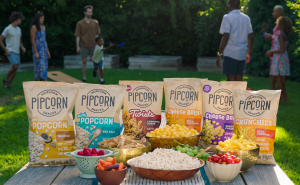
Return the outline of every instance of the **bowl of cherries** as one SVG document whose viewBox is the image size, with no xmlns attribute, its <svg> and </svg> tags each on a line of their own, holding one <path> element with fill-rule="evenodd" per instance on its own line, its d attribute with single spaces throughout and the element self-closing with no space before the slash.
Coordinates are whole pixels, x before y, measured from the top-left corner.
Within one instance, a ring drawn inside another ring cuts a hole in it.
<svg viewBox="0 0 300 185">
<path fill-rule="evenodd" d="M 213 155 L 207 159 L 207 163 L 209 171 L 218 182 L 229 182 L 235 178 L 239 173 L 241 169 L 242 165 L 242 163 L 241 159 L 233 155 L 228 154 L 230 153 L 226 153 L 223 155 L 222 153 L 218 153 L 218 154 Z"/>
</svg>

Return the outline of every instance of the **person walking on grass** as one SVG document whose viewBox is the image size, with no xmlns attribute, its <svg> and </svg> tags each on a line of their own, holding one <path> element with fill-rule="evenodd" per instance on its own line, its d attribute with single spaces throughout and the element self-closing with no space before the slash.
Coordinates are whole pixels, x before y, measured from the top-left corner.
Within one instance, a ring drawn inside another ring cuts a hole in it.
<svg viewBox="0 0 300 185">
<path fill-rule="evenodd" d="M 277 27 L 280 32 L 280 34 L 276 37 L 274 41 L 274 45 L 273 49 L 266 52 L 266 56 L 269 57 L 273 56 L 271 64 L 270 73 L 270 75 L 276 77 L 277 84 L 277 88 L 282 90 L 282 100 L 285 101 L 289 101 L 286 90 L 286 80 L 285 76 L 289 76 L 290 74 L 290 64 L 288 55 L 289 41 L 289 35 L 292 31 L 293 30 L 292 26 L 292 22 L 288 17 L 284 16 L 284 17 L 279 18 Z"/>
<path fill-rule="evenodd" d="M 250 55 L 252 51 L 253 41 L 252 27 L 250 18 L 239 10 L 240 0 L 229 0 L 227 4 L 227 9 L 229 12 L 228 14 L 224 15 L 220 30 L 220 33 L 223 34 L 220 45 L 218 53 L 217 52 L 218 58 L 215 64 L 219 67 L 221 67 L 221 61 L 223 55 L 223 74 L 226 74 L 227 78 L 227 81 L 243 81 L 243 72 L 245 64 L 250 62 Z"/>
<path fill-rule="evenodd" d="M 30 31 L 32 47 L 32 52 L 34 67 L 34 79 L 35 81 L 40 80 L 47 81 L 48 61 L 51 57 L 51 55 L 48 48 L 46 40 L 46 27 L 43 25 L 44 21 L 44 15 L 41 13 L 36 13 L 33 19 L 30 27 Z"/>
<path fill-rule="evenodd" d="M 11 89 L 11 85 L 14 78 L 16 74 L 18 67 L 20 63 L 20 47 L 22 50 L 24 54 L 26 51 L 25 47 L 23 45 L 21 35 L 22 37 L 21 31 L 22 30 L 18 27 L 25 18 L 21 12 L 12 12 L 12 13 L 9 19 L 11 23 L 10 25 L 5 28 L 0 37 L 0 44 L 3 49 L 4 50 L 9 61 L 12 65 L 12 67 L 5 78 L 3 78 L 4 87 L 8 89 Z M 3 42 L 4 38 L 6 42 L 6 47 Z"/>
<path fill-rule="evenodd" d="M 87 57 L 89 54 L 90 58 L 89 61 L 92 61 L 92 56 L 96 45 L 95 38 L 97 38 L 100 33 L 101 33 L 99 25 L 97 20 L 91 19 L 92 15 L 93 7 L 89 5 L 84 7 L 84 11 L 85 17 L 77 23 L 75 32 L 77 49 L 77 53 L 81 55 L 82 59 L 82 73 L 83 77 L 81 81 L 86 82 L 86 69 Z"/>
<path fill-rule="evenodd" d="M 105 82 L 103 76 L 103 59 L 104 59 L 103 55 L 103 51 L 107 51 L 108 50 L 116 44 L 110 43 L 109 47 L 105 48 L 103 48 L 104 43 L 104 39 L 100 37 L 97 37 L 95 40 L 97 44 L 94 51 L 93 56 L 93 62 L 94 66 L 93 75 L 96 79 L 97 69 L 99 73 L 99 78 L 100 84 L 105 84 Z"/>
<path fill-rule="evenodd" d="M 272 50 L 274 50 L 275 41 L 276 37 L 280 35 L 280 30 L 278 28 L 278 22 L 281 17 L 282 17 L 284 10 L 282 6 L 280 5 L 276 5 L 273 10 L 273 18 L 276 19 L 276 25 L 273 30 L 273 35 L 265 32 L 263 36 L 265 40 L 272 40 L 271 49 Z M 271 90 L 273 90 L 275 89 L 276 81 L 276 76 L 270 75 Z M 271 64 L 273 60 L 273 56 L 271 56 L 270 58 Z"/>
</svg>

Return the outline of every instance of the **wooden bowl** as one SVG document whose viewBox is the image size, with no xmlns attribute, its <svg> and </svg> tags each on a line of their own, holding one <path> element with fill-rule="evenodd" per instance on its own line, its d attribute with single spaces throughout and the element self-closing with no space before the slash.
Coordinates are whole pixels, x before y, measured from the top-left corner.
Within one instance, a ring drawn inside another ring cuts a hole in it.
<svg viewBox="0 0 300 185">
<path fill-rule="evenodd" d="M 125 166 L 123 170 L 117 171 L 107 171 L 97 170 L 97 164 L 94 168 L 97 180 L 103 185 L 120 185 L 123 181 L 124 180 L 126 175 L 127 167 Z"/>
<path fill-rule="evenodd" d="M 192 177 L 198 172 L 201 167 L 205 165 L 205 163 L 203 160 L 199 159 L 201 166 L 197 168 L 188 170 L 158 170 L 143 168 L 138 167 L 130 166 L 135 173 L 144 178 L 149 179 L 161 181 L 173 181 L 184 180 Z M 130 160 L 129 159 L 126 163 L 130 165 Z"/>
</svg>

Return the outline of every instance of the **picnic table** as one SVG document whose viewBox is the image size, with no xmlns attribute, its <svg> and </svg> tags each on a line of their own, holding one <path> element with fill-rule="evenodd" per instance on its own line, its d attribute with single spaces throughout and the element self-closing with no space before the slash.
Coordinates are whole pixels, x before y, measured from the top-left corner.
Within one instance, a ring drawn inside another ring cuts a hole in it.
<svg viewBox="0 0 300 185">
<path fill-rule="evenodd" d="M 223 184 L 230 185 L 295 185 L 282 170 L 277 164 L 276 166 L 270 165 L 255 165 L 246 172 L 238 174 L 236 178 L 229 183 L 219 183 L 210 173 L 208 169 L 207 164 L 197 172 L 195 176 L 189 179 L 184 180 L 180 181 L 156 181 L 142 178 L 135 173 L 133 171 L 130 167 L 127 170 L 126 176 L 124 180 L 121 185 L 219 185 Z M 100 185 L 96 179 L 86 179 L 79 177 L 80 172 L 77 166 L 56 166 L 34 167 L 28 167 L 28 163 L 20 169 L 11 179 L 7 181 L 4 185 L 14 185 L 18 184 L 27 185 L 63 185 L 67 184 L 90 185 Z M 164 111 L 162 111 L 162 118 L 161 127 L 165 127 L 166 121 L 164 114 Z M 120 113 L 120 120 L 122 120 L 122 113 Z"/>
</svg>

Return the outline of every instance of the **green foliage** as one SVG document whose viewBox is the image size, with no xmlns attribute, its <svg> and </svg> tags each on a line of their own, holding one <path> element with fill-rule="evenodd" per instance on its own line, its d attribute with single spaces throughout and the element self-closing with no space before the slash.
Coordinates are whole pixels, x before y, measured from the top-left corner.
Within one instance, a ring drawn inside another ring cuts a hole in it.
<svg viewBox="0 0 300 185">
<path fill-rule="evenodd" d="M 295 54 L 298 55 L 300 51 L 300 0 L 295 1 L 297 2 L 293 2 L 289 1 L 288 0 L 287 5 L 291 10 L 295 10 L 295 12 L 293 12 L 297 15 L 297 19 L 295 19 L 295 24 L 294 28 L 295 34 L 296 32 L 299 36 L 297 43 L 297 47 L 295 51 Z"/>
<path fill-rule="evenodd" d="M 223 15 L 226 13 L 226 0 L 217 1 L 209 0 L 197 1 L 199 0 L 170 0 L 166 1 L 156 0 L 107 0 L 103 1 L 91 0 L 87 3 L 94 6 L 93 18 L 98 20 L 106 45 L 110 42 L 119 43 L 124 42 L 128 43 L 122 48 L 109 51 L 113 54 L 120 54 L 122 62 L 126 62 L 129 56 L 138 55 L 172 55 L 183 56 L 184 62 L 195 61 L 198 55 L 207 56 L 211 55 L 215 56 L 221 37 L 218 32 Z M 8 17 L 12 11 L 21 11 L 26 18 L 20 26 L 22 30 L 24 44 L 28 51 L 22 55 L 22 61 L 32 61 L 32 55 L 29 31 L 29 27 L 32 19 L 35 13 L 40 12 L 45 13 L 45 23 L 47 34 L 47 41 L 53 60 L 48 63 L 56 64 L 63 60 L 63 56 L 69 54 L 76 54 L 74 31 L 77 22 L 83 18 L 83 7 L 87 4 L 79 0 L 39 0 L 35 1 L 25 0 L 21 1 L 17 0 L 2 0 L 0 8 L 0 30 L 2 31 L 9 23 Z M 202 15 L 200 11 L 207 11 L 207 14 Z"/>
<path fill-rule="evenodd" d="M 271 50 L 271 41 L 267 41 L 261 38 L 263 32 L 273 33 L 273 29 L 275 26 L 275 20 L 272 15 L 273 9 L 275 5 L 284 5 L 284 15 L 289 17 L 291 20 L 295 20 L 297 15 L 293 14 L 293 11 L 285 6 L 286 2 L 285 0 L 277 0 L 267 1 L 255 0 L 251 0 L 248 4 L 248 14 L 251 19 L 253 30 L 254 40 L 254 44 L 253 51 L 251 55 L 251 62 L 247 66 L 247 71 L 253 75 L 258 76 L 262 76 L 266 77 L 269 76 L 270 59 L 265 56 L 266 51 Z M 293 54 L 296 49 L 297 45 L 298 44 L 294 41 L 298 39 L 298 37 L 295 33 L 290 35 L 289 49 L 290 67 L 291 71 L 291 75 L 288 79 L 293 80 L 300 81 L 300 62 L 299 57 Z"/>
</svg>

